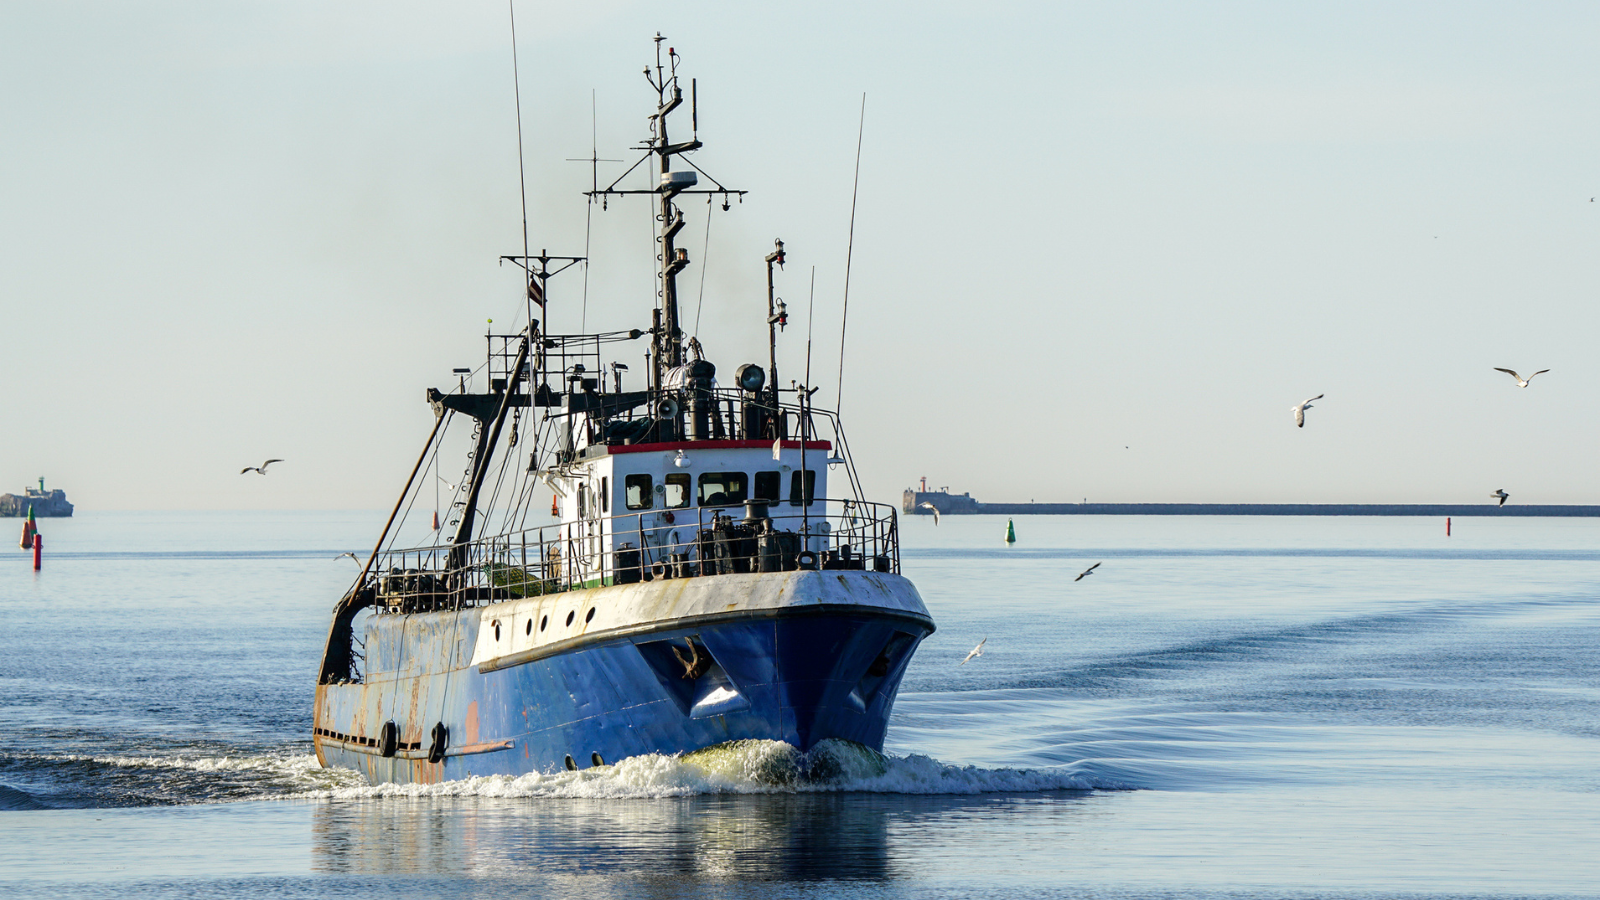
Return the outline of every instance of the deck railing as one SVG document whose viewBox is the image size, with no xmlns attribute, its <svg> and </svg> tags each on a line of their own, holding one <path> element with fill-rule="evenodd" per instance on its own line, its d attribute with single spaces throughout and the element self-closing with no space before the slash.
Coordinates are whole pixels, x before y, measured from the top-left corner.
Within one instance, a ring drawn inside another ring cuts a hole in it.
<svg viewBox="0 0 1600 900">
<path fill-rule="evenodd" d="M 587 587 L 738 573 L 807 570 L 862 570 L 898 573 L 900 565 L 896 509 L 886 504 L 816 498 L 805 506 L 773 501 L 752 501 L 739 506 L 639 511 L 481 538 L 463 545 L 445 545 L 389 551 L 380 554 L 371 579 L 379 612 L 412 612 L 463 608 Z"/>
</svg>

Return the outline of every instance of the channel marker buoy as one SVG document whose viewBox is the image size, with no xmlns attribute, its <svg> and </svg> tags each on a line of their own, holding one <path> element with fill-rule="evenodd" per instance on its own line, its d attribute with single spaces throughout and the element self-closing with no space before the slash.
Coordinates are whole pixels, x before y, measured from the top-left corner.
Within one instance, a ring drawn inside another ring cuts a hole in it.
<svg viewBox="0 0 1600 900">
<path fill-rule="evenodd" d="M 1016 543 L 1016 539 L 1013 520 L 1008 519 L 1007 529 L 1006 530 L 1005 541 L 1008 545 Z"/>
</svg>

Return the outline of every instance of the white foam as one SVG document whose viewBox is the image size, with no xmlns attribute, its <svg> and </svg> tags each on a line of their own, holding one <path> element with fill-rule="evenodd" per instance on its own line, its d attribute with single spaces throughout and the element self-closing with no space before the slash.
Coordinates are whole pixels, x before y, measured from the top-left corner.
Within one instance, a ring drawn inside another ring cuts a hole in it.
<svg viewBox="0 0 1600 900">
<path fill-rule="evenodd" d="M 286 791 L 303 791 L 344 787 L 366 783 L 359 774 L 346 769 L 328 769 L 322 768 L 314 754 L 278 752 L 243 755 L 159 755 L 137 756 L 85 755 L 65 754 L 34 757 L 55 762 L 86 762 L 108 767 L 139 770 L 181 770 L 207 774 L 253 776 L 267 782 L 280 782 Z"/>
<path fill-rule="evenodd" d="M 892 794 L 968 794 L 1062 790 L 1123 789 L 1128 785 L 1097 780 L 1063 767 L 1021 769 L 950 765 L 922 755 L 884 756 L 856 745 L 826 742 L 805 756 L 786 743 L 774 741 L 741 741 L 681 756 L 653 754 L 625 759 L 613 765 L 580 770 L 518 776 L 486 776 L 433 784 L 344 785 L 299 793 L 296 798 L 353 799 L 468 797 L 511 798 L 655 798 L 726 793 L 865 792 Z"/>
</svg>

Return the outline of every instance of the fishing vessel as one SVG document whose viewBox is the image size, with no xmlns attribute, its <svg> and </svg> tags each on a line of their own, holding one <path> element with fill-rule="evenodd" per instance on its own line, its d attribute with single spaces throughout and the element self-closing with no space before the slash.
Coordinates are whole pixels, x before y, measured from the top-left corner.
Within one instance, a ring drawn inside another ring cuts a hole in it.
<svg viewBox="0 0 1600 900">
<path fill-rule="evenodd" d="M 789 315 L 773 286 L 786 258 L 781 240 L 766 257 L 767 295 L 742 301 L 754 329 L 766 324 L 768 359 L 734 366 L 729 386 L 680 317 L 677 280 L 691 262 L 676 238 L 686 224 L 682 197 L 699 194 L 710 216 L 714 199 L 742 198 L 686 159 L 699 149 L 695 84 L 678 78 L 681 57 L 656 35 L 655 65 L 644 70 L 656 102 L 638 164 L 650 174 L 644 186 L 594 185 L 587 202 L 646 201 L 655 211 L 656 297 L 636 329 L 569 335 L 541 328 L 555 277 L 585 260 L 546 254 L 502 257 L 526 272 L 525 328 L 486 335 L 486 361 L 475 370 L 456 370 L 454 389 L 427 391 L 434 427 L 362 572 L 334 608 L 315 696 L 314 744 L 321 765 L 354 768 L 373 782 L 420 782 L 602 766 L 641 754 L 680 754 L 741 740 L 783 741 L 804 754 L 826 740 L 880 749 L 897 688 L 917 646 L 935 626 L 914 585 L 900 574 L 897 510 L 865 500 L 837 413 L 811 405 L 817 388 L 778 380 L 778 345 Z M 465 471 L 428 546 L 396 547 L 402 517 L 442 475 L 441 444 L 451 425 L 472 432 Z M 648 352 L 641 385 L 627 385 L 622 353 Z M 692 117 L 687 141 L 672 116 L 685 111 Z"/>
</svg>

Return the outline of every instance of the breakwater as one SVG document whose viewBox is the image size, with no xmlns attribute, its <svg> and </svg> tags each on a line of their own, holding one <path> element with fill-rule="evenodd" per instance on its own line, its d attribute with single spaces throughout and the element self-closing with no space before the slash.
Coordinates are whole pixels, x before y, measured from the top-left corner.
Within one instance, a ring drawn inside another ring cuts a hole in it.
<svg viewBox="0 0 1600 900">
<path fill-rule="evenodd" d="M 31 508 L 36 517 L 71 517 L 75 506 L 68 501 L 64 492 L 60 489 L 46 490 L 42 476 L 38 481 L 39 485 L 37 489 L 30 486 L 20 496 L 9 493 L 0 494 L 0 517 L 25 517 Z"/>
<path fill-rule="evenodd" d="M 1492 499 L 1482 504 L 1401 504 L 1213 503 L 987 503 L 975 500 L 968 494 L 907 490 L 904 495 L 902 509 L 905 514 L 930 515 L 931 511 L 920 504 L 931 502 L 940 514 L 1037 515 L 1180 515 L 1203 516 L 1394 516 L 1441 517 L 1600 517 L 1600 505 L 1496 505 Z"/>
</svg>

